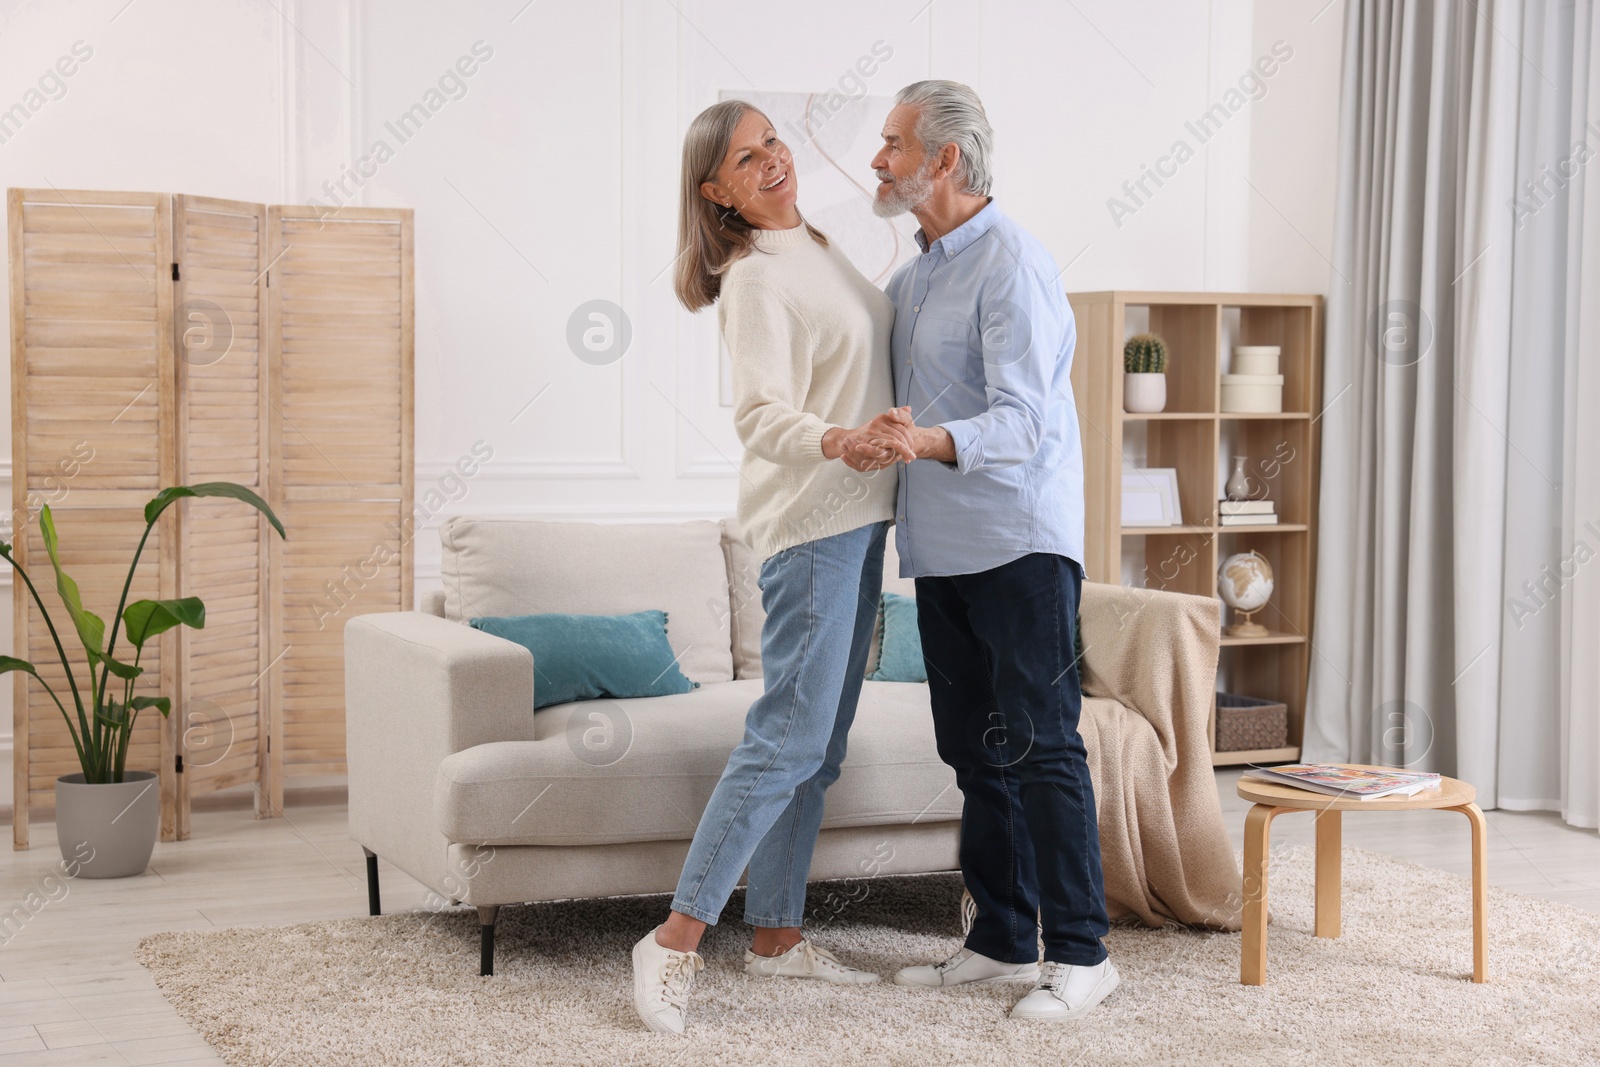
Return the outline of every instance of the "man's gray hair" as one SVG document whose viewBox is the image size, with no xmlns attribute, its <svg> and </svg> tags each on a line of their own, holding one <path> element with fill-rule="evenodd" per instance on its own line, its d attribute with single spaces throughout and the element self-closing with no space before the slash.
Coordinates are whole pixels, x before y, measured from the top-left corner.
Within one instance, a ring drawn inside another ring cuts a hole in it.
<svg viewBox="0 0 1600 1067">
<path fill-rule="evenodd" d="M 946 144 L 954 143 L 960 151 L 959 173 L 965 180 L 965 191 L 975 195 L 988 195 L 992 182 L 991 159 L 993 144 L 993 132 L 980 99 L 968 85 L 948 80 L 924 80 L 907 85 L 896 95 L 896 103 L 915 107 L 920 111 L 913 131 L 928 155 L 933 156 Z"/>
</svg>

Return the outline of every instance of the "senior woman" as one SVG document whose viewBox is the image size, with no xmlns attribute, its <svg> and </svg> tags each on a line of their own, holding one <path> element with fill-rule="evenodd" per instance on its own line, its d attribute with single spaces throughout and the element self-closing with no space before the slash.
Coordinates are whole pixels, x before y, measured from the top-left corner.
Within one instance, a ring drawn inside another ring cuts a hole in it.
<svg viewBox="0 0 1600 1067">
<path fill-rule="evenodd" d="M 796 209 L 797 178 L 790 153 L 766 116 L 744 101 L 723 101 L 702 112 L 690 125 L 683 147 L 676 295 L 691 312 L 714 303 L 732 359 L 736 430 L 744 447 L 737 510 L 748 543 L 761 560 L 759 583 L 766 615 L 761 641 L 765 691 L 749 708 L 744 731 L 701 817 L 666 920 L 633 947 L 634 1004 L 648 1029 L 681 1034 L 695 975 L 704 965 L 696 950 L 707 926 L 716 923 L 742 873 L 749 867 L 744 920 L 755 928 L 745 967 L 750 975 L 815 978 L 846 985 L 878 981 L 879 975 L 851 968 L 802 936 L 807 873 L 822 819 L 824 790 L 838 778 L 862 682 L 879 600 L 886 532 L 896 502 L 895 460 L 912 458 L 905 434 L 883 414 L 892 406 L 889 349 L 893 305 Z"/>
</svg>

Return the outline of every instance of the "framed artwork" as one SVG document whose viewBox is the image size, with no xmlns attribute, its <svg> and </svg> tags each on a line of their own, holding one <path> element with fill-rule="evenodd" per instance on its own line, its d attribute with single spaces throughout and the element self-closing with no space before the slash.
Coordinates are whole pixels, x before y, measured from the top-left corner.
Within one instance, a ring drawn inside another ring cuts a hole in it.
<svg viewBox="0 0 1600 1067">
<path fill-rule="evenodd" d="M 1122 476 L 1121 509 L 1121 525 L 1125 527 L 1165 527 L 1182 525 L 1181 503 L 1179 498 L 1177 472 L 1175 468 L 1152 468 L 1148 469 L 1124 469 Z"/>
</svg>

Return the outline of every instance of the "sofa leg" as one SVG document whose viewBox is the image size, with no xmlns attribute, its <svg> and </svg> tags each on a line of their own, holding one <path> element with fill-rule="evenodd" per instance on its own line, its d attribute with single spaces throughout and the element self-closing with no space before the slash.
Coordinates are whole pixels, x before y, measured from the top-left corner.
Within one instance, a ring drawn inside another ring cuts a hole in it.
<svg viewBox="0 0 1600 1067">
<path fill-rule="evenodd" d="M 492 976 L 494 972 L 494 939 L 498 910 L 498 906 L 479 906 L 477 910 L 480 918 L 481 932 L 480 976 Z"/>
<path fill-rule="evenodd" d="M 363 847 L 363 851 L 365 855 L 369 906 L 369 915 L 376 916 L 381 914 L 380 894 L 378 868 L 378 858 L 372 851 Z"/>
</svg>

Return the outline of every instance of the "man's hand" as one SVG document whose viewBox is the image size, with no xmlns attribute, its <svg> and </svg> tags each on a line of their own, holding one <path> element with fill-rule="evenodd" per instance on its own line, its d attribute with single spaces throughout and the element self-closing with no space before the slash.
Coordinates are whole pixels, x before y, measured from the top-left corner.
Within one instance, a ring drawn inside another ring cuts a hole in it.
<svg viewBox="0 0 1600 1067">
<path fill-rule="evenodd" d="M 852 430 L 839 427 L 830 428 L 824 435 L 822 445 L 825 458 L 840 458 L 854 470 L 865 472 L 882 469 L 901 461 L 909 462 L 916 457 L 911 438 L 912 427 L 909 420 L 909 409 L 893 409 Z"/>
<path fill-rule="evenodd" d="M 910 408 L 906 406 L 893 409 L 876 418 L 862 429 L 868 431 L 868 444 L 882 448 L 892 439 L 901 442 L 911 450 L 911 457 L 902 457 L 907 463 L 918 458 L 935 460 L 946 463 L 956 463 L 954 443 L 948 431 L 941 427 L 918 427 L 913 423 Z"/>
</svg>

